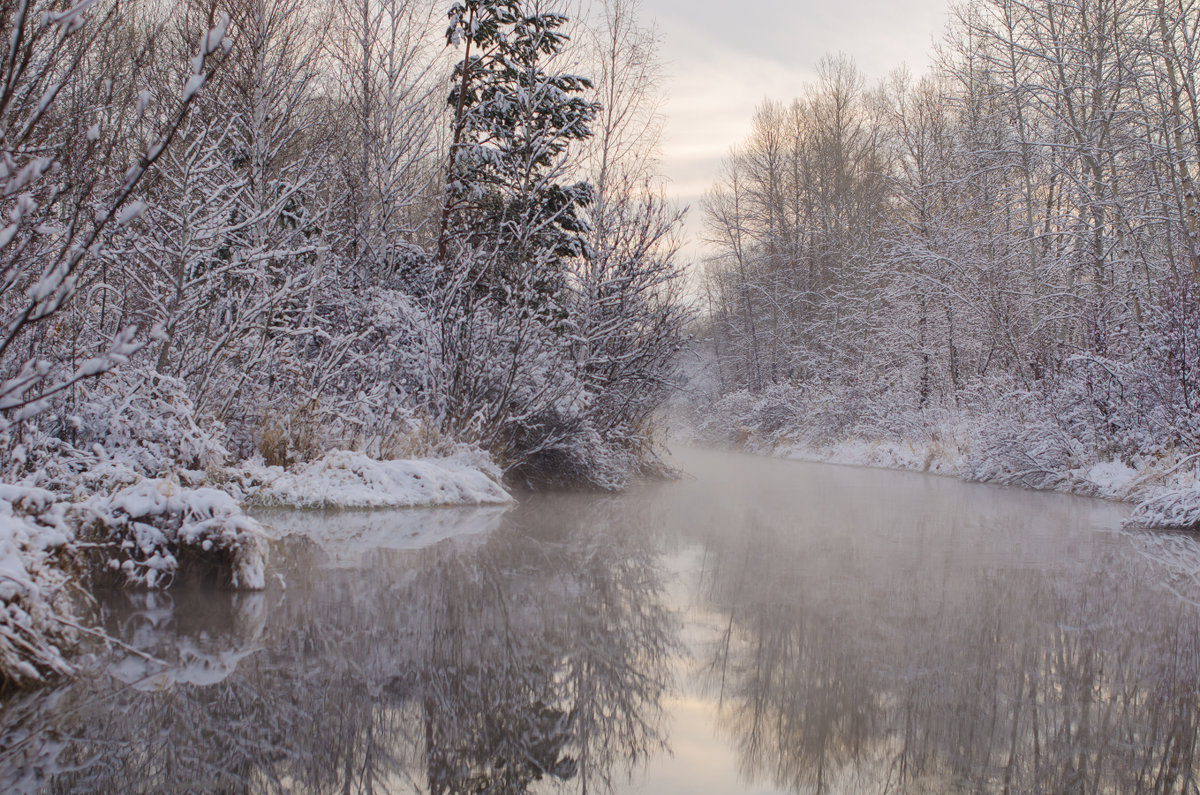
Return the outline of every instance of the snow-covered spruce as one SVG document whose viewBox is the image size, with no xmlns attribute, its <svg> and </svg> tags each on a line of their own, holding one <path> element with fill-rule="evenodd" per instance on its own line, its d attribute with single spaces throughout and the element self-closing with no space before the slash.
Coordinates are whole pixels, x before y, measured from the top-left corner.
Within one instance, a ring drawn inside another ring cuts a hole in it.
<svg viewBox="0 0 1200 795">
<path fill-rule="evenodd" d="M 511 503 L 512 498 L 500 483 L 500 471 L 485 454 L 477 452 L 465 453 L 447 458 L 379 461 L 357 453 L 343 450 L 330 452 L 319 460 L 286 470 L 280 467 L 246 464 L 232 474 L 243 490 L 244 499 L 250 504 L 263 507 L 323 508 L 398 508 L 432 506 L 500 504 Z"/>
<path fill-rule="evenodd" d="M 85 504 L 82 535 L 84 556 L 90 561 L 95 584 L 125 587 L 160 588 L 183 582 L 211 583 L 241 589 L 262 589 L 265 584 L 266 544 L 261 526 L 245 514 L 234 498 L 217 489 L 184 487 L 174 478 L 148 479 L 108 496 L 97 496 Z"/>
<path fill-rule="evenodd" d="M 69 581 L 66 569 L 71 531 L 66 516 L 66 506 L 45 490 L 0 484 L 0 690 L 40 683 L 49 675 L 69 673 L 72 668 L 64 657 L 75 636 L 71 602 L 66 592 Z"/>
</svg>

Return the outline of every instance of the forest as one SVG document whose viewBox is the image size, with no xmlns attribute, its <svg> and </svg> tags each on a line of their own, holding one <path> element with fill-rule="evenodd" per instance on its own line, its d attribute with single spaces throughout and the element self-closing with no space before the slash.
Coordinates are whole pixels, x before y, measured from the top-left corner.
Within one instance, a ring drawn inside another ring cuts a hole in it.
<svg viewBox="0 0 1200 795">
<path fill-rule="evenodd" d="M 816 80 L 791 102 L 767 101 L 756 111 L 751 134 L 734 149 L 702 207 L 712 254 L 703 275 L 704 326 L 692 362 L 700 386 L 691 406 L 700 438 L 801 457 L 932 471 L 988 482 L 1132 500 L 1138 504 L 1136 519 L 1148 524 L 1193 528 L 1200 517 L 1197 443 L 1200 432 L 1200 252 L 1196 182 L 1200 175 L 1200 8 L 1191 0 L 972 0 L 955 6 L 929 72 L 917 78 L 901 70 L 874 84 L 844 55 L 821 59 Z"/>
<path fill-rule="evenodd" d="M 640 21 L 632 0 L 608 0 L 577 8 L 549 0 L 187 0 L 0 0 L 0 475 L 0 689 L 71 669 L 63 651 L 89 630 L 73 610 L 79 585 L 156 588 L 193 580 L 262 589 L 266 543 L 245 504 L 326 507 L 506 502 L 505 484 L 586 486 L 610 491 L 659 468 L 652 414 L 667 393 L 688 318 L 677 251 L 680 216 L 663 198 L 657 155 L 662 125 L 654 33 Z"/>
</svg>

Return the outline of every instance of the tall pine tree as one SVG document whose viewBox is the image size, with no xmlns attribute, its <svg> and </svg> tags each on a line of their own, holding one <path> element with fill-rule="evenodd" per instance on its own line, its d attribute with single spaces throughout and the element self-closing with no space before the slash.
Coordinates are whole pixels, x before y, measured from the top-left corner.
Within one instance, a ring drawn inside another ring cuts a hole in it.
<svg viewBox="0 0 1200 795">
<path fill-rule="evenodd" d="M 586 255 L 585 236 L 588 229 L 581 212 L 595 195 L 590 183 L 570 181 L 570 145 L 588 139 L 598 106 L 583 95 L 592 87 L 588 79 L 554 69 L 554 62 L 569 39 L 563 30 L 568 18 L 545 8 L 536 0 L 460 0 L 449 11 L 448 42 L 464 47 L 464 57 L 455 70 L 449 101 L 453 119 L 445 201 L 437 253 L 439 269 L 465 275 L 471 297 L 489 296 L 497 302 L 550 310 L 557 304 L 565 283 L 566 260 Z"/>
</svg>

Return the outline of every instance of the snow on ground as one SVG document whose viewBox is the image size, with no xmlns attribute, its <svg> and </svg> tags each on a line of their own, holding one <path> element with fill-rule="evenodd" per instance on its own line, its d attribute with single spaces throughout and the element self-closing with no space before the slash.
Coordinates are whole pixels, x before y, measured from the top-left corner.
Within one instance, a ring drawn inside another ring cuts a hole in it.
<svg viewBox="0 0 1200 795">
<path fill-rule="evenodd" d="M 232 475 L 242 488 L 247 503 L 263 507 L 322 508 L 397 508 L 462 505 L 508 504 L 513 499 L 500 483 L 500 473 L 482 453 L 468 453 L 447 458 L 379 461 L 351 451 L 333 451 L 317 461 L 287 469 L 246 463 Z"/>
<path fill-rule="evenodd" d="M 850 439 L 834 444 L 818 447 L 794 445 L 783 446 L 776 451 L 774 455 L 795 460 L 924 472 L 954 477 L 959 476 L 961 457 L 955 449 L 948 453 L 945 449 L 931 445 L 923 446 L 907 442 L 885 441 L 868 442 L 864 440 Z"/>
<path fill-rule="evenodd" d="M 281 539 L 299 537 L 312 540 L 321 549 L 328 564 L 337 567 L 351 567 L 360 565 L 366 555 L 376 550 L 407 550 L 424 548 L 450 538 L 484 535 L 498 528 L 508 506 L 446 507 L 431 511 L 395 510 L 310 511 L 272 510 L 258 511 L 256 515 L 272 537 Z"/>
<path fill-rule="evenodd" d="M 892 440 L 870 441 L 851 439 L 825 446 L 815 447 L 791 445 L 781 446 L 774 454 L 781 457 L 797 460 L 923 472 L 950 477 L 965 477 L 965 456 L 960 443 L 897 441 Z M 1108 499 L 1125 500 L 1144 475 L 1142 471 L 1119 461 L 1105 461 L 1063 473 L 1064 491 Z"/>
<path fill-rule="evenodd" d="M 1084 479 L 1095 487 L 1097 496 L 1109 499 L 1123 499 L 1128 495 L 1131 486 L 1139 476 L 1139 471 L 1120 461 L 1108 461 L 1098 463 L 1089 468 L 1085 474 Z"/>
</svg>

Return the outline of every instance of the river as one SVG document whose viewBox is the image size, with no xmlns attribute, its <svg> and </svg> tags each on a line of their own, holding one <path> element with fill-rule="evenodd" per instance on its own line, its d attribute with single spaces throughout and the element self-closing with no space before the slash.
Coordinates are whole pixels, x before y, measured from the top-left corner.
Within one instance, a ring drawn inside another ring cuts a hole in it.
<svg viewBox="0 0 1200 795">
<path fill-rule="evenodd" d="M 124 645 L 85 661 L 89 674 L 74 683 L 7 701 L 0 712 L 0 788 L 5 791 L 108 792 L 690 793 L 1061 792 L 1195 792 L 1200 717 L 1200 544 L 1190 536 L 1122 531 L 1125 507 L 1099 501 L 986 487 L 927 476 L 684 450 L 674 462 L 687 474 L 676 482 L 644 484 L 623 495 L 549 494 L 526 497 L 516 508 L 326 514 L 273 514 L 264 518 L 288 535 L 274 545 L 269 590 L 255 594 L 193 591 L 106 594 L 96 608 L 99 623 Z"/>
</svg>

